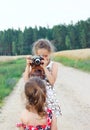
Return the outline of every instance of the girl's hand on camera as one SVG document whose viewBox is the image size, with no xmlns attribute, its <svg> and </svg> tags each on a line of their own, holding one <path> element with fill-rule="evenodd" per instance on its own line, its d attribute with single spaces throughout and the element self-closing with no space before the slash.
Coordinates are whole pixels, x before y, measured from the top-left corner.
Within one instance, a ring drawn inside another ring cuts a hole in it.
<svg viewBox="0 0 90 130">
<path fill-rule="evenodd" d="M 29 56 L 26 57 L 26 62 L 27 66 L 31 66 L 30 65 L 32 62 L 32 58 Z"/>
<path fill-rule="evenodd" d="M 42 63 L 44 64 L 40 65 L 44 68 L 48 65 L 49 61 L 44 59 L 43 61 L 42 59 Z"/>
</svg>

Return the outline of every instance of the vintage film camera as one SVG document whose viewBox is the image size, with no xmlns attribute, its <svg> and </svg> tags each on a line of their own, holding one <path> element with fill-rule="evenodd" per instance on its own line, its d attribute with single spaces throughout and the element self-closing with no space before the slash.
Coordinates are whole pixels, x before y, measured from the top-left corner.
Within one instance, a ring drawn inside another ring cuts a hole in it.
<svg viewBox="0 0 90 130">
<path fill-rule="evenodd" d="M 34 56 L 30 59 L 32 60 L 32 64 L 31 62 L 30 64 L 32 68 L 31 73 L 30 71 L 30 76 L 37 76 L 41 78 L 41 79 L 45 79 L 45 74 L 44 70 L 41 66 L 43 63 L 44 65 L 43 60 L 44 60 L 42 56 Z"/>
</svg>

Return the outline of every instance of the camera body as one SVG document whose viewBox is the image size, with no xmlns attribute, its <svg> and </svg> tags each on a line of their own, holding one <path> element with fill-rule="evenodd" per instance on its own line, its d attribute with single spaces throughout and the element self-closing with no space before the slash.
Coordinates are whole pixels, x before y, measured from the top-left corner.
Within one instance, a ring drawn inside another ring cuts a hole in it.
<svg viewBox="0 0 90 130">
<path fill-rule="evenodd" d="M 45 59 L 41 56 L 34 56 L 32 59 L 32 63 L 30 64 L 32 67 L 35 66 L 39 66 L 44 63 L 41 61 Z"/>
<path fill-rule="evenodd" d="M 32 58 L 32 63 L 30 63 L 30 64 L 32 68 L 30 73 L 30 77 L 33 76 L 37 76 L 41 78 L 41 79 L 45 79 L 45 73 L 43 67 L 40 65 L 44 64 L 42 60 L 43 60 L 45 59 L 41 56 L 35 56 L 33 57 Z"/>
</svg>

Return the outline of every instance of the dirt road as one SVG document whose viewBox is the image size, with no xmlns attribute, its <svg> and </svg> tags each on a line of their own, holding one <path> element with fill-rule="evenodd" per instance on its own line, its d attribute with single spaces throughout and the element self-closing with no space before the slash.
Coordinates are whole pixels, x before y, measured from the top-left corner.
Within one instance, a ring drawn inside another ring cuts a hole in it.
<svg viewBox="0 0 90 130">
<path fill-rule="evenodd" d="M 90 74 L 82 72 L 72 68 L 63 66 L 64 65 L 59 64 L 58 78 L 55 84 L 56 93 L 61 105 L 62 115 L 62 116 L 58 118 L 58 130 L 90 130 Z M 21 110 L 23 106 L 22 101 L 21 95 L 23 88 L 23 86 L 24 82 L 22 77 L 17 84 L 14 90 L 11 94 L 7 99 L 4 106 L 0 112 L 0 130 L 17 130 L 17 128 L 15 126 L 16 122 L 18 122 L 18 118 Z"/>
</svg>

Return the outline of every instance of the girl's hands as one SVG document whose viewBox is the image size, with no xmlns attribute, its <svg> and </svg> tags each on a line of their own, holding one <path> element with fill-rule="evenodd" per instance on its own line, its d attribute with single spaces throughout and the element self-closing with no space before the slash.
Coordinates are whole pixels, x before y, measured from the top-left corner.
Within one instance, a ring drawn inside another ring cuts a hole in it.
<svg viewBox="0 0 90 130">
<path fill-rule="evenodd" d="M 49 59 L 42 58 L 44 59 L 40 61 L 42 62 L 41 63 L 40 66 L 44 68 L 42 69 L 45 69 L 49 62 Z M 33 61 L 32 60 L 32 56 L 27 56 L 26 59 L 26 66 L 29 67 L 30 67 Z"/>
<path fill-rule="evenodd" d="M 29 56 L 26 57 L 26 62 L 27 66 L 31 67 L 30 66 L 30 65 L 32 62 L 32 58 Z"/>
<path fill-rule="evenodd" d="M 41 67 L 45 68 L 48 64 L 49 62 L 49 60 L 45 59 L 43 60 L 42 61 L 43 64 L 41 64 Z"/>
</svg>

